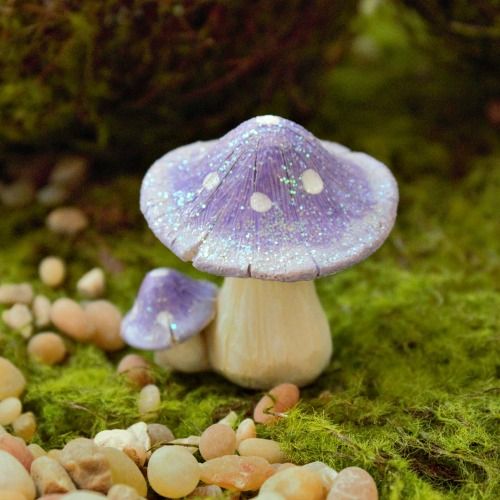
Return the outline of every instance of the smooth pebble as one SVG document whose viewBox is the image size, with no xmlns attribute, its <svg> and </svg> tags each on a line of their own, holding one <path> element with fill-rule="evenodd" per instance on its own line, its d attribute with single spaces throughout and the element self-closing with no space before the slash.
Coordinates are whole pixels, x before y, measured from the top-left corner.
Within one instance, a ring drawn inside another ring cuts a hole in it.
<svg viewBox="0 0 500 500">
<path fill-rule="evenodd" d="M 8 360 L 6 358 L 0 357 L 0 401 L 9 397 L 19 397 L 24 391 L 26 384 L 26 379 L 20 370 Z"/>
<path fill-rule="evenodd" d="M 377 486 L 369 473 L 358 467 L 347 467 L 339 472 L 327 496 L 327 500 L 378 500 L 378 495 Z"/>
<path fill-rule="evenodd" d="M 291 467 L 278 472 L 264 482 L 258 496 L 270 493 L 275 493 L 281 495 L 287 500 L 323 500 L 326 493 L 321 480 L 315 473 L 301 467 Z"/>
<path fill-rule="evenodd" d="M 190 494 L 196 487 L 200 479 L 200 466 L 195 458 L 186 450 L 179 446 L 164 446 L 154 452 L 149 460 L 147 474 L 150 486 L 154 489 L 155 492 L 163 496 L 173 498 L 179 498 Z"/>
<path fill-rule="evenodd" d="M 217 423 L 220 424 L 226 425 L 232 428 L 236 427 L 236 424 L 238 420 L 238 416 L 236 412 L 234 411 L 230 411 L 227 415 L 218 421 Z"/>
<path fill-rule="evenodd" d="M 34 458 L 23 439 L 18 438 L 13 436 L 9 434 L 5 434 L 0 437 L 0 449 L 10 454 L 18 460 L 24 467 L 29 473 L 30 468 Z"/>
<path fill-rule="evenodd" d="M 113 429 L 99 432 L 94 438 L 94 443 L 100 447 L 111 447 L 122 451 L 141 467 L 147 459 L 147 449 L 136 437 L 131 431 L 123 429 Z"/>
<path fill-rule="evenodd" d="M 144 497 L 139 495 L 135 489 L 125 484 L 114 484 L 108 492 L 107 497 L 108 500 L 145 500 Z"/>
<path fill-rule="evenodd" d="M 98 298 L 103 295 L 106 287 L 104 271 L 100 268 L 94 268 L 86 273 L 81 277 L 77 283 L 77 291 L 83 296 L 88 299 L 94 299 Z"/>
<path fill-rule="evenodd" d="M 15 304 L 9 309 L 2 312 L 2 319 L 6 325 L 10 327 L 11 329 L 19 332 L 24 338 L 29 338 L 33 330 L 33 316 L 31 311 L 26 304 Z"/>
<path fill-rule="evenodd" d="M 32 337 L 29 342 L 27 348 L 28 353 L 31 358 L 32 359 L 43 364 L 52 365 L 59 363 L 66 357 L 67 351 L 65 343 L 61 336 L 51 332 L 42 332 Z"/>
<path fill-rule="evenodd" d="M 106 351 L 115 351 L 123 348 L 125 344 L 120 334 L 120 329 L 122 318 L 122 314 L 115 305 L 108 301 L 104 300 L 98 300 L 86 304 L 84 309 L 90 323 L 94 325 L 94 333 L 91 341 L 100 348 Z"/>
<path fill-rule="evenodd" d="M 131 383 L 139 387 L 143 387 L 153 382 L 153 378 L 151 374 L 151 370 L 149 364 L 142 356 L 135 354 L 128 354 L 122 358 L 117 367 L 117 373 L 121 374 Z"/>
<path fill-rule="evenodd" d="M 48 326 L 50 324 L 50 320 L 51 302 L 46 296 L 42 295 L 37 295 L 33 301 L 32 308 L 36 327 L 41 328 Z"/>
<path fill-rule="evenodd" d="M 9 425 L 21 415 L 22 411 L 22 404 L 20 400 L 16 397 L 10 397 L 0 401 L 0 425 L 4 426 Z"/>
<path fill-rule="evenodd" d="M 285 455 L 281 450 L 278 442 L 269 439 L 257 438 L 249 438 L 239 443 L 238 452 L 241 456 L 258 456 L 266 459 L 270 463 L 281 463 L 285 459 Z"/>
<path fill-rule="evenodd" d="M 273 422 L 279 418 L 281 414 L 289 410 L 295 406 L 299 400 L 300 396 L 299 388 L 295 385 L 290 383 L 283 383 L 273 388 L 265 395 L 261 399 L 257 404 L 255 408 L 253 417 L 255 422 L 267 424 Z"/>
<path fill-rule="evenodd" d="M 31 441 L 35 434 L 37 429 L 37 425 L 35 415 L 31 412 L 25 412 L 18 417 L 12 424 L 13 431 L 15 435 L 22 438 L 27 442 Z"/>
<path fill-rule="evenodd" d="M 174 441 L 175 437 L 171 430 L 166 426 L 162 424 L 156 423 L 151 423 L 147 425 L 147 431 L 150 438 L 152 448 L 160 444 L 165 444 Z"/>
<path fill-rule="evenodd" d="M 4 284 L 0 286 L 0 304 L 12 305 L 17 303 L 26 304 L 31 304 L 34 294 L 33 289 L 31 284 L 27 283 L 22 283 L 18 284 Z"/>
<path fill-rule="evenodd" d="M 26 498 L 24 494 L 17 491 L 11 490 L 0 490 L 0 500 L 26 500 Z"/>
<path fill-rule="evenodd" d="M 5 206 L 12 208 L 19 208 L 27 206 L 33 201 L 35 194 L 33 183 L 23 179 L 18 181 L 17 181 L 10 184 L 4 188 L 0 189 L 0 199 Z"/>
<path fill-rule="evenodd" d="M 237 444 L 241 443 L 243 440 L 256 437 L 256 428 L 255 423 L 252 418 L 246 418 L 239 424 L 236 433 Z"/>
<path fill-rule="evenodd" d="M 24 495 L 25 500 L 34 500 L 36 494 L 35 487 L 32 479 L 25 468 L 21 464 L 19 461 L 10 454 L 0 449 L 0 491 L 5 490 L 15 491 Z"/>
<path fill-rule="evenodd" d="M 236 450 L 236 435 L 233 429 L 227 425 L 218 423 L 210 426 L 203 432 L 200 438 L 199 448 L 201 456 L 206 460 L 208 460 L 226 455 L 234 454 Z"/>
<path fill-rule="evenodd" d="M 68 155 L 59 159 L 54 166 L 49 179 L 50 183 L 59 186 L 71 189 L 78 187 L 83 183 L 87 175 L 88 167 L 88 160 L 84 157 L 76 155 Z"/>
<path fill-rule="evenodd" d="M 32 455 L 35 459 L 47 455 L 47 452 L 39 445 L 35 443 L 30 443 L 27 447 Z"/>
<path fill-rule="evenodd" d="M 334 481 L 338 474 L 335 470 L 323 462 L 319 461 L 315 461 L 304 465 L 301 467 L 311 471 L 319 476 L 324 486 L 325 491 L 329 491 L 332 486 Z"/>
<path fill-rule="evenodd" d="M 98 500 L 106 497 L 106 496 L 95 491 L 87 490 L 81 490 L 73 492 L 64 495 L 62 500 Z"/>
<path fill-rule="evenodd" d="M 73 339 L 82 342 L 89 341 L 92 337 L 95 330 L 92 322 L 82 307 L 76 302 L 68 298 L 60 298 L 53 303 L 51 309 L 51 321 L 61 331 Z"/>
<path fill-rule="evenodd" d="M 48 207 L 54 207 L 62 204 L 66 202 L 70 195 L 70 191 L 62 186 L 52 184 L 48 184 L 39 190 L 36 195 L 37 201 L 42 205 Z"/>
<path fill-rule="evenodd" d="M 128 432 L 132 433 L 137 441 L 142 445 L 145 450 L 149 450 L 151 447 L 151 440 L 148 431 L 148 425 L 144 422 L 138 422 L 127 428 Z"/>
<path fill-rule="evenodd" d="M 81 210 L 75 207 L 63 207 L 53 210 L 48 216 L 46 222 L 49 229 L 55 233 L 65 235 L 74 235 L 84 230 L 88 225 L 88 218 Z"/>
<path fill-rule="evenodd" d="M 161 401 L 161 395 L 158 387 L 153 384 L 149 384 L 142 388 L 139 395 L 138 402 L 138 406 L 139 414 L 143 417 L 148 418 L 153 418 L 160 407 Z"/>
<path fill-rule="evenodd" d="M 77 489 L 68 474 L 61 464 L 56 460 L 47 456 L 43 456 L 34 460 L 31 466 L 31 476 L 36 486 L 37 492 L 41 495 L 45 495 L 57 493 L 68 493 Z"/>
<path fill-rule="evenodd" d="M 45 258 L 40 262 L 38 270 L 40 279 L 44 284 L 52 288 L 56 288 L 62 284 L 65 278 L 66 274 L 66 264 L 60 257 L 50 256 Z"/>
<path fill-rule="evenodd" d="M 224 492 L 219 486 L 215 485 L 206 485 L 202 486 L 199 486 L 195 488 L 191 494 L 186 497 L 188 498 L 210 498 L 210 499 L 224 496 Z"/>
</svg>

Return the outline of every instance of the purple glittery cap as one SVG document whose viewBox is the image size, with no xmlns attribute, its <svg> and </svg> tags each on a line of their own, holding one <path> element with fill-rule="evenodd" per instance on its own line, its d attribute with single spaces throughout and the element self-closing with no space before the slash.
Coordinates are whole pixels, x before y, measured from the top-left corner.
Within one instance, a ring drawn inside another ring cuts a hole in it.
<svg viewBox="0 0 500 500">
<path fill-rule="evenodd" d="M 152 230 L 162 242 L 183 260 L 191 260 L 196 268 L 216 275 L 288 281 L 307 280 L 339 271 L 365 258 L 379 247 L 387 237 L 395 221 L 398 201 L 398 191 L 396 181 L 386 166 L 366 154 L 353 152 L 342 146 L 328 141 L 320 141 L 298 124 L 276 116 L 266 115 L 248 120 L 218 140 L 194 143 L 171 151 L 154 163 L 144 178 L 141 193 L 141 208 Z"/>
<path fill-rule="evenodd" d="M 121 332 L 122 337 L 129 345 L 141 349 L 155 350 L 166 349 L 184 341 L 197 334 L 206 327 L 215 316 L 215 307 L 217 292 L 217 287 L 210 282 L 195 280 L 175 270 L 167 268 L 159 268 L 150 272 L 145 276 L 133 307 L 122 321 Z"/>
</svg>

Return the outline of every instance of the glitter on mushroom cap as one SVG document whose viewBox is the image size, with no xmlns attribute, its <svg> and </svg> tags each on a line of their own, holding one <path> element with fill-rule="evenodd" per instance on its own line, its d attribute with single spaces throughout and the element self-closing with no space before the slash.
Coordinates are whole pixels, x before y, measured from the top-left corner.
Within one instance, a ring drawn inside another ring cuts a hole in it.
<svg viewBox="0 0 500 500">
<path fill-rule="evenodd" d="M 195 280 L 173 269 L 165 268 L 159 268 L 150 272 L 145 276 L 133 307 L 122 321 L 121 334 L 127 344 L 140 349 L 154 350 L 167 349 L 192 337 L 205 328 L 215 316 L 215 307 L 217 292 L 217 287 L 212 283 L 205 281 Z"/>
<path fill-rule="evenodd" d="M 319 140 L 297 123 L 268 114 L 244 122 L 218 140 L 194 143 L 171 151 L 154 163 L 144 178 L 141 193 L 141 208 L 149 225 L 157 237 L 181 259 L 193 262 L 194 267 L 215 275 L 287 281 L 308 280 L 339 271 L 362 260 L 375 251 L 387 237 L 395 221 L 398 201 L 398 191 L 396 181 L 387 167 L 368 155 L 355 152 L 335 143 Z"/>
</svg>

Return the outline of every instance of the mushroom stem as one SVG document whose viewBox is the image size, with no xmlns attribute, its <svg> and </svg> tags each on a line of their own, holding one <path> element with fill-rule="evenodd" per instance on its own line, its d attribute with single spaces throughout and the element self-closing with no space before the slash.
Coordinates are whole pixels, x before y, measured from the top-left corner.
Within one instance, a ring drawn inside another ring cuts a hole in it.
<svg viewBox="0 0 500 500">
<path fill-rule="evenodd" d="M 328 322 L 317 295 L 313 281 L 294 282 L 290 283 L 252 279 L 226 278 L 218 297 L 216 318 L 207 331 L 207 344 L 210 363 L 213 369 L 232 381 L 244 387 L 266 389 L 282 382 L 291 382 L 301 386 L 311 383 L 324 369 L 330 360 L 332 349 L 332 341 Z"/>
</svg>

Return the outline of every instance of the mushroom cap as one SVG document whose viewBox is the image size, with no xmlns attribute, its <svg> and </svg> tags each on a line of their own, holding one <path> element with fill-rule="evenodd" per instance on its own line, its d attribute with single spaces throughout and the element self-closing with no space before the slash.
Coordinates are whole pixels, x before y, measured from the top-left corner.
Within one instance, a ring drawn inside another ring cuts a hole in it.
<svg viewBox="0 0 500 500">
<path fill-rule="evenodd" d="M 167 268 L 158 268 L 147 273 L 142 283 L 134 305 L 122 321 L 121 334 L 126 343 L 139 349 L 156 350 L 167 349 L 185 341 L 201 332 L 214 318 L 217 292 L 217 287 L 213 283 L 193 279 L 176 270 Z"/>
<path fill-rule="evenodd" d="M 161 242 L 183 260 L 192 261 L 195 268 L 215 275 L 285 281 L 307 280 L 337 272 L 362 260 L 375 251 L 387 237 L 395 222 L 398 200 L 397 183 L 387 167 L 364 153 L 353 152 L 339 144 L 319 140 L 298 124 L 276 116 L 266 115 L 247 120 L 218 140 L 195 143 L 175 149 L 156 161 L 145 176 L 141 191 L 141 208 L 150 227 Z"/>
</svg>

